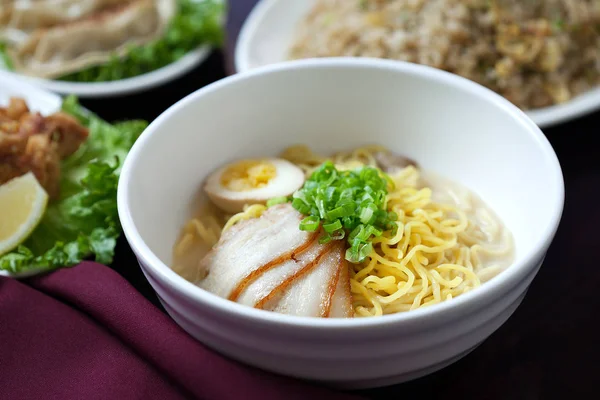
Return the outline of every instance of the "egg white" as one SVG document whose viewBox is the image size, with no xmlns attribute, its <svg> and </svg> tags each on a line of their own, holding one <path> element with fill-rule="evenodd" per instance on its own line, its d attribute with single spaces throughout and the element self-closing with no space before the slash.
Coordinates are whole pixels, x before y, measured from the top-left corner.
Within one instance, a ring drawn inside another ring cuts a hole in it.
<svg viewBox="0 0 600 400">
<path fill-rule="evenodd" d="M 275 158 L 270 158 L 263 161 L 273 165 L 276 170 L 276 175 L 264 187 L 243 191 L 234 191 L 230 190 L 221 184 L 221 178 L 223 174 L 232 164 L 223 166 L 211 174 L 208 178 L 204 187 L 205 191 L 213 203 L 222 210 L 229 213 L 237 213 L 242 211 L 245 204 L 265 204 L 268 200 L 276 197 L 289 196 L 302 187 L 305 180 L 305 176 L 304 171 L 297 166 L 287 160 Z"/>
</svg>

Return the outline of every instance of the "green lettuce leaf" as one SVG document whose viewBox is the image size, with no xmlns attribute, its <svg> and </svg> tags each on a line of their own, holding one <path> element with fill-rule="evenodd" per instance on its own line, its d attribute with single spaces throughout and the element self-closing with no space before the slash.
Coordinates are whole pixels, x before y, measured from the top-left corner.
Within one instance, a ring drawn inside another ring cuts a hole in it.
<svg viewBox="0 0 600 400">
<path fill-rule="evenodd" d="M 25 243 L 12 252 L 0 257 L 0 269 L 16 273 L 38 268 L 51 270 L 55 268 L 72 266 L 91 257 L 102 264 L 111 264 L 117 239 L 121 231 L 117 209 L 117 190 L 119 171 L 127 153 L 135 141 L 147 126 L 147 122 L 138 120 L 110 124 L 82 108 L 74 96 L 69 96 L 64 101 L 61 109 L 77 118 L 90 129 L 90 136 L 77 152 L 63 162 L 61 166 L 61 191 L 59 199 L 49 204 L 42 220 Z"/>
<path fill-rule="evenodd" d="M 60 78 L 60 80 L 76 82 L 104 82 L 129 78 L 153 71 L 175 62 L 188 53 L 203 45 L 221 46 L 224 38 L 222 24 L 226 8 L 224 0 L 179 0 L 177 13 L 171 22 L 165 34 L 160 39 L 142 46 L 133 46 L 124 57 L 115 56 L 108 62 L 102 65 L 89 68 Z"/>
</svg>

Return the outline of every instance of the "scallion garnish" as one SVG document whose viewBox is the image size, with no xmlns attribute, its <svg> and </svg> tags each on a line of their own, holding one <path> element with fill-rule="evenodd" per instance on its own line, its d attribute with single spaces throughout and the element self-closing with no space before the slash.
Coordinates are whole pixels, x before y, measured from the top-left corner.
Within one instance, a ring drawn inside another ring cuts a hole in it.
<svg viewBox="0 0 600 400">
<path fill-rule="evenodd" d="M 276 197 L 268 200 L 266 203 L 267 208 L 271 207 L 278 204 L 282 204 L 288 202 L 288 198 L 284 196 L 280 196 L 282 197 Z"/>
<path fill-rule="evenodd" d="M 347 237 L 350 247 L 346 253 L 346 259 L 351 262 L 356 263 L 362 262 L 373 251 L 372 238 L 382 235 L 383 231 L 396 229 L 397 214 L 386 210 L 388 189 L 391 179 L 378 169 L 370 167 L 363 167 L 348 171 L 339 171 L 332 162 L 328 161 L 323 164 L 311 175 L 302 188 L 293 195 L 292 206 L 301 213 L 308 216 L 300 222 L 300 230 L 314 232 L 322 225 L 325 234 L 319 239 L 320 243 L 327 243 L 333 240 L 341 240 Z"/>
<path fill-rule="evenodd" d="M 310 216 L 305 218 L 300 222 L 300 230 L 312 232 L 315 232 L 319 227 L 319 218 L 314 216 Z"/>
<path fill-rule="evenodd" d="M 323 225 L 324 230 L 328 233 L 332 233 L 338 230 L 342 229 L 342 224 L 340 220 L 338 219 L 333 222 L 329 223 Z"/>
</svg>

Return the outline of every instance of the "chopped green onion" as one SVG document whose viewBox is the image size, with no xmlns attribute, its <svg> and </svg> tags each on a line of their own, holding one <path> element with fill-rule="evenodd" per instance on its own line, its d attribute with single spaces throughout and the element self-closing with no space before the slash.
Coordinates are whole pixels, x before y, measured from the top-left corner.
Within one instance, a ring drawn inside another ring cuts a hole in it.
<svg viewBox="0 0 600 400">
<path fill-rule="evenodd" d="M 303 219 L 300 224 L 300 230 L 312 232 L 315 232 L 318 228 L 320 223 L 318 217 L 312 216 L 310 216 Z"/>
<path fill-rule="evenodd" d="M 344 238 L 345 236 L 345 231 L 343 229 L 339 229 L 333 236 L 332 234 L 332 239 L 335 240 L 340 240 Z"/>
<path fill-rule="evenodd" d="M 385 230 L 392 230 L 395 234 L 397 227 L 395 221 L 399 218 L 396 213 L 387 211 L 387 201 L 388 187 L 394 187 L 391 178 L 378 169 L 370 167 L 363 167 L 348 171 L 338 171 L 333 163 L 328 161 L 315 170 L 301 189 L 294 193 L 292 197 L 292 206 L 301 213 L 308 216 L 300 223 L 300 230 L 315 232 L 322 223 L 324 233 L 318 242 L 325 243 L 346 238 L 350 246 L 346 253 L 346 259 L 355 263 L 359 263 L 365 260 L 373 250 L 371 240 L 375 237 L 381 236 Z"/>
<path fill-rule="evenodd" d="M 373 249 L 372 243 L 368 242 L 370 243 L 368 243 L 361 245 L 358 253 L 360 261 L 361 260 L 363 260 L 370 255 Z"/>
<path fill-rule="evenodd" d="M 360 262 L 358 256 L 358 250 L 357 250 L 353 247 L 346 249 L 346 251 L 345 258 L 352 263 L 358 263 Z"/>
<path fill-rule="evenodd" d="M 292 201 L 292 206 L 301 213 L 306 215 L 310 213 L 311 209 L 304 201 L 299 198 L 294 198 Z"/>
<path fill-rule="evenodd" d="M 325 203 L 323 198 L 317 198 L 315 202 L 316 202 L 317 210 L 318 208 L 320 218 L 323 219 L 325 218 L 327 210 L 326 212 L 325 207 Z"/>
<path fill-rule="evenodd" d="M 340 207 L 338 207 L 326 213 L 327 219 L 333 220 L 339 218 L 348 217 L 354 214 L 355 210 L 355 204 L 345 204 Z"/>
<path fill-rule="evenodd" d="M 338 220 L 334 221 L 334 222 L 326 224 L 323 225 L 324 230 L 328 233 L 331 233 L 336 231 L 340 229 L 342 229 L 342 223 Z"/>
<path fill-rule="evenodd" d="M 350 233 L 349 237 L 349 241 L 354 241 L 355 238 L 358 238 L 359 240 L 360 241 L 364 231 L 365 229 L 363 224 L 356 226 L 356 228 Z"/>
<path fill-rule="evenodd" d="M 383 231 L 374 227 L 373 225 L 368 225 L 368 228 L 367 226 L 366 230 L 369 236 L 372 235 L 376 237 L 381 236 L 383 233 Z"/>
<path fill-rule="evenodd" d="M 334 239 L 329 235 L 324 235 L 319 239 L 319 243 L 321 244 L 325 244 L 330 242 Z"/>
<path fill-rule="evenodd" d="M 377 208 L 373 204 L 369 204 L 369 205 L 361 210 L 360 217 L 359 217 L 362 223 L 365 224 L 371 223 L 374 213 L 373 207 Z"/>
<path fill-rule="evenodd" d="M 266 202 L 266 205 L 268 208 L 278 204 L 282 204 L 288 202 L 288 198 L 284 196 L 280 196 L 282 197 L 277 197 L 270 199 Z"/>
<path fill-rule="evenodd" d="M 332 200 L 334 195 L 335 195 L 335 188 L 333 187 L 328 187 L 325 192 L 325 196 L 327 201 L 331 201 Z"/>
</svg>

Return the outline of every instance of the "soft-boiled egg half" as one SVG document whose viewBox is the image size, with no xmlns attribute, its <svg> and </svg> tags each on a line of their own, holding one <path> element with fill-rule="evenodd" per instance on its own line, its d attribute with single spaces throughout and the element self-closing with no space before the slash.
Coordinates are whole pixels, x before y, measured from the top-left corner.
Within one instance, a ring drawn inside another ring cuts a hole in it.
<svg viewBox="0 0 600 400">
<path fill-rule="evenodd" d="M 269 199 L 290 195 L 302 187 L 306 178 L 302 169 L 287 160 L 276 158 L 267 158 L 265 159 L 252 159 L 244 160 L 227 165 L 217 170 L 208 177 L 204 188 L 208 196 L 216 206 L 228 213 L 237 213 L 243 211 L 243 207 L 248 204 L 265 204 Z"/>
</svg>

